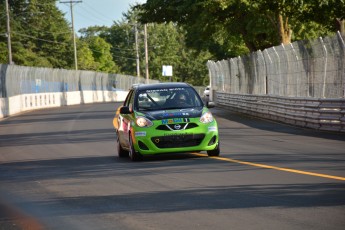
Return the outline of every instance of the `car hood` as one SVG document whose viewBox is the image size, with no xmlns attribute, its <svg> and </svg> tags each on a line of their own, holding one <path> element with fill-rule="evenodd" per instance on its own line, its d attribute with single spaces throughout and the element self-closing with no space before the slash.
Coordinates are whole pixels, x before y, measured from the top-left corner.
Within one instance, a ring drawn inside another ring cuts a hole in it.
<svg viewBox="0 0 345 230">
<path fill-rule="evenodd" d="M 154 111 L 142 112 L 147 118 L 157 120 L 167 119 L 174 118 L 186 118 L 201 117 L 203 109 L 202 107 L 198 108 L 192 108 L 178 109 L 166 110 Z"/>
</svg>

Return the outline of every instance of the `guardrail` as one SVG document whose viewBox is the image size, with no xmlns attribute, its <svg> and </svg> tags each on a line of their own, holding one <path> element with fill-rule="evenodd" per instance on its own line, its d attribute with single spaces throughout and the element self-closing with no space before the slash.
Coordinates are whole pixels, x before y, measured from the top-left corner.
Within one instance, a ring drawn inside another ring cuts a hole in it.
<svg viewBox="0 0 345 230">
<path fill-rule="evenodd" d="M 218 106 L 224 106 L 234 111 L 254 116 L 277 121 L 290 124 L 297 126 L 327 131 L 345 132 L 345 99 L 326 99 L 304 98 L 283 97 L 279 96 L 233 94 L 218 92 L 214 92 L 215 96 L 215 101 Z"/>
</svg>

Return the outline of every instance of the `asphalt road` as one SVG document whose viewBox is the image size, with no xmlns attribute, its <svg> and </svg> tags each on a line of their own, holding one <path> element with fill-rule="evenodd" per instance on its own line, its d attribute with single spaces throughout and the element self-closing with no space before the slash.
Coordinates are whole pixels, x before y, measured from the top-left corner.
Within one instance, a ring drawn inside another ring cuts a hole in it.
<svg viewBox="0 0 345 230">
<path fill-rule="evenodd" d="M 146 158 L 141 162 L 132 162 L 128 159 L 116 158 L 115 137 L 112 121 L 117 103 L 74 106 L 29 112 L 0 121 L 0 229 L 141 229 L 196 229 L 200 230 L 205 229 L 310 229 L 317 230 L 344 229 L 345 223 L 345 135 L 298 128 L 239 115 L 219 108 L 212 109 L 220 128 L 221 153 L 220 157 L 209 158 L 205 153 L 170 155 Z"/>
</svg>

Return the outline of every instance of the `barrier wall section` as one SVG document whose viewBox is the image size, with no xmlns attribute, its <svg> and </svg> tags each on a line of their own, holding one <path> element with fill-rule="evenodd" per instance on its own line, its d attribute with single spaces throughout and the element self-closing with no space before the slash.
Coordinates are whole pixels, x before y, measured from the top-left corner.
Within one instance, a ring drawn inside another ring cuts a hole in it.
<svg viewBox="0 0 345 230">
<path fill-rule="evenodd" d="M 45 108 L 79 104 L 100 102 L 123 101 L 129 89 L 133 84 L 144 83 L 146 79 L 131 76 L 116 74 L 111 74 L 88 71 L 77 71 L 61 69 L 40 68 L 11 65 L 6 65 L 2 64 L 0 67 L 0 118 L 12 115 L 29 110 Z M 148 83 L 154 83 L 159 81 L 151 80 Z"/>
</svg>

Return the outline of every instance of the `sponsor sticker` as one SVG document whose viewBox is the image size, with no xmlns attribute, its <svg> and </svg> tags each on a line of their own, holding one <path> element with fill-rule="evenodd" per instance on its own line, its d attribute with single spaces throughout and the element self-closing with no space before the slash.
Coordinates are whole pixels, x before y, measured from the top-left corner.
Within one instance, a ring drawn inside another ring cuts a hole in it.
<svg viewBox="0 0 345 230">
<path fill-rule="evenodd" d="M 190 116 L 190 113 L 186 112 L 176 112 L 174 113 L 167 113 L 163 114 L 163 117 L 169 117 L 184 116 Z"/>
<path fill-rule="evenodd" d="M 146 136 L 146 131 L 141 131 L 139 132 L 135 132 L 135 136 Z"/>
<path fill-rule="evenodd" d="M 212 132 L 213 131 L 217 131 L 217 127 L 213 126 L 209 127 L 208 126 L 208 131 Z"/>
<path fill-rule="evenodd" d="M 179 123 L 183 122 L 183 119 L 181 118 L 173 118 L 171 119 L 164 119 L 162 120 L 162 124 L 170 124 Z"/>
</svg>

